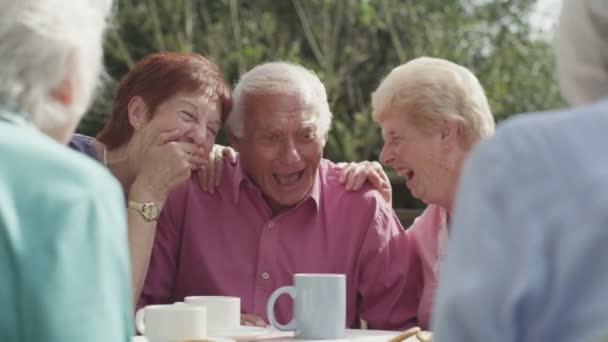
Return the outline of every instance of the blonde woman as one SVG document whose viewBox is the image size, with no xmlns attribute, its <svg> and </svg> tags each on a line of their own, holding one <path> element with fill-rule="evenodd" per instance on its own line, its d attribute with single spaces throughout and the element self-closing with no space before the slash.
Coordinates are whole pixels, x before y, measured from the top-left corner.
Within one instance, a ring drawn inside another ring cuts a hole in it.
<svg viewBox="0 0 608 342">
<path fill-rule="evenodd" d="M 381 162 L 393 168 L 405 181 L 413 196 L 429 205 L 406 232 L 415 256 L 414 261 L 422 272 L 418 310 L 418 323 L 423 329 L 429 326 L 431 308 L 436 290 L 439 265 L 445 254 L 445 247 L 449 231 L 449 224 L 463 162 L 477 142 L 493 133 L 495 125 L 485 94 L 478 80 L 468 69 L 446 60 L 422 57 L 395 68 L 386 76 L 372 95 L 373 119 L 381 126 L 384 143 L 380 156 Z"/>
</svg>

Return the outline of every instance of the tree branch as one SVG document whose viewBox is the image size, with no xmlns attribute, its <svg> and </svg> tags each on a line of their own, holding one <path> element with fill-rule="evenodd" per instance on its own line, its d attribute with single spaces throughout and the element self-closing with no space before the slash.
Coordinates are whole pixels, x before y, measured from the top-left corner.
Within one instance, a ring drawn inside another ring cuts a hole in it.
<svg viewBox="0 0 608 342">
<path fill-rule="evenodd" d="M 381 4 L 382 6 L 382 12 L 383 12 L 393 45 L 398 56 L 401 61 L 403 61 L 407 58 L 402 44 L 401 43 L 399 35 L 393 22 L 392 13 L 389 12 L 389 5 L 387 0 L 382 0 Z"/>
<path fill-rule="evenodd" d="M 243 60 L 242 48 L 241 43 L 241 39 L 240 26 L 238 18 L 238 7 L 237 0 L 230 0 L 229 5 L 230 3 L 230 9 L 233 32 L 233 36 L 236 43 L 237 57 L 239 74 L 241 75 L 245 72 L 244 68 L 245 68 Z"/>
<path fill-rule="evenodd" d="M 328 59 L 328 63 L 335 64 L 335 57 L 338 50 L 338 44 L 340 37 L 340 33 L 343 25 L 345 9 L 345 4 L 344 0 L 337 0 L 336 5 L 336 9 L 335 14 L 333 31 L 331 36 L 331 40 L 329 46 L 329 50 L 325 52 L 328 53 L 330 57 Z"/>
<path fill-rule="evenodd" d="M 166 46 L 161 27 L 158 10 L 155 0 L 149 0 L 148 2 L 149 4 L 153 28 L 154 35 L 158 50 L 166 50 Z"/>
<path fill-rule="evenodd" d="M 291 0 L 296 10 L 297 15 L 301 22 L 304 34 L 314 54 L 317 61 L 320 65 L 323 65 L 324 58 L 322 53 L 312 31 L 311 26 L 299 0 Z"/>
<path fill-rule="evenodd" d="M 184 33 L 185 47 L 188 52 L 191 52 L 193 49 L 193 29 L 194 25 L 193 18 L 194 9 L 191 0 L 184 0 Z"/>
<path fill-rule="evenodd" d="M 118 29 L 114 29 L 110 31 L 111 37 L 116 41 L 119 52 L 129 69 L 131 69 L 135 63 L 134 59 L 119 31 Z"/>
</svg>

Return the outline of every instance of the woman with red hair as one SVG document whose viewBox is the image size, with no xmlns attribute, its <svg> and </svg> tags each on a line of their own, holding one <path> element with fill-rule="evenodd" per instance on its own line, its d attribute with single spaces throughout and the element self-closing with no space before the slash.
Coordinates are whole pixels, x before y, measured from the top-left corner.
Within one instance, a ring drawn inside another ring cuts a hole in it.
<svg viewBox="0 0 608 342">
<path fill-rule="evenodd" d="M 137 300 L 145 279 L 156 228 L 156 220 L 170 191 L 189 177 L 193 171 L 205 168 L 217 134 L 230 110 L 232 102 L 229 87 L 217 65 L 200 55 L 193 53 L 159 52 L 147 56 L 137 63 L 121 81 L 116 92 L 109 121 L 95 138 L 78 135 L 73 136 L 70 146 L 93 157 L 103 163 L 119 181 L 123 188 L 128 210 L 128 235 L 133 283 L 133 298 Z M 203 183 L 203 188 L 212 187 Z"/>
</svg>

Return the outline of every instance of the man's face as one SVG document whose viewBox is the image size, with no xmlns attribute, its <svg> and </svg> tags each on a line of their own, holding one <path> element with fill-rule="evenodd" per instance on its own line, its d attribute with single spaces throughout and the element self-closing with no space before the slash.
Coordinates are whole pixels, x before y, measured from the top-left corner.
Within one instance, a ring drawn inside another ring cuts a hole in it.
<svg viewBox="0 0 608 342">
<path fill-rule="evenodd" d="M 320 136 L 317 128 L 318 114 L 310 109 L 304 107 L 301 100 L 296 95 L 272 94 L 256 94 L 245 97 L 244 133 L 242 138 L 236 138 L 236 146 L 239 151 L 243 169 L 253 182 L 260 187 L 266 200 L 275 213 L 298 204 L 307 195 L 313 184 L 326 140 L 326 136 Z"/>
</svg>

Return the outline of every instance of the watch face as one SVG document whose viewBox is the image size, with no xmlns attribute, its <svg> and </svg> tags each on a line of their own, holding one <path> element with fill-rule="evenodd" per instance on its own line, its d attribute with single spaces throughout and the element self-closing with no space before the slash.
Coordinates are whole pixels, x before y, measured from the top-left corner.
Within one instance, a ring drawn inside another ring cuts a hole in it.
<svg viewBox="0 0 608 342">
<path fill-rule="evenodd" d="M 142 211 L 144 215 L 144 217 L 148 220 L 155 220 L 158 216 L 158 210 L 157 206 L 153 203 L 145 203 L 143 206 Z"/>
</svg>

